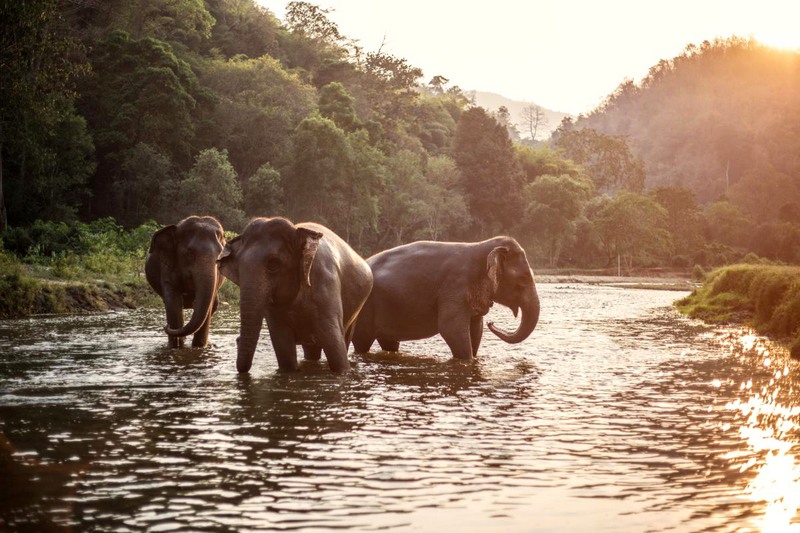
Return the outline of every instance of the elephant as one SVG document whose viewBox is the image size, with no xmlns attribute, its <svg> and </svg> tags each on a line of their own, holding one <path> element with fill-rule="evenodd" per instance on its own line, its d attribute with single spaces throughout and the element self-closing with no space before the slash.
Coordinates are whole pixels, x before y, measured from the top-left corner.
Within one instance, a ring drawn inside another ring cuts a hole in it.
<svg viewBox="0 0 800 533">
<path fill-rule="evenodd" d="M 483 334 L 483 318 L 495 302 L 510 308 L 516 317 L 521 308 L 522 316 L 516 331 L 506 332 L 489 322 L 488 327 L 496 336 L 508 343 L 518 343 L 526 339 L 536 327 L 541 309 L 533 274 L 523 249 L 514 238 L 506 236 L 498 236 L 479 243 L 418 241 L 378 253 L 367 260 L 373 272 L 374 286 L 355 327 L 353 342 L 355 353 L 367 353 L 376 339 L 383 350 L 398 351 L 400 341 L 424 339 L 440 333 L 456 359 L 469 360 L 476 356 Z"/>
<path fill-rule="evenodd" d="M 283 217 L 252 219 L 240 236 L 229 241 L 219 260 L 220 268 L 224 275 L 240 286 L 240 336 L 237 340 L 237 370 L 241 373 L 249 372 L 265 318 L 280 370 L 294 370 L 298 368 L 297 345 L 302 345 L 305 359 L 319 360 L 324 350 L 330 370 L 342 373 L 350 368 L 347 352 L 356 318 L 371 291 L 373 279 L 371 271 L 365 260 L 334 232 L 323 225 L 310 222 L 295 224 Z"/>
<path fill-rule="evenodd" d="M 219 272 L 217 261 L 226 243 L 222 226 L 216 219 L 210 216 L 190 216 L 173 225 L 166 226 L 153 234 L 145 264 L 146 277 L 150 285 L 162 299 L 166 310 L 167 324 L 164 329 L 168 336 L 170 348 L 182 347 L 184 336 L 193 335 L 192 347 L 203 347 L 207 345 L 211 318 L 219 305 L 219 290 L 225 279 Z M 184 324 L 184 309 L 193 308 L 193 313 L 188 323 Z"/>
</svg>

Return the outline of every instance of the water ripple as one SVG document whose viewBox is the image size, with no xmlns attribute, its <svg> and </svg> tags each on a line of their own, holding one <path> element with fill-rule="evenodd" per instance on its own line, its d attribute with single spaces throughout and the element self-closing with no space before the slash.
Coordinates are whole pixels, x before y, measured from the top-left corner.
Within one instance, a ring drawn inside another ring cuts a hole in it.
<svg viewBox="0 0 800 533">
<path fill-rule="evenodd" d="M 403 344 L 401 353 L 351 355 L 355 368 L 347 377 L 330 374 L 324 362 L 303 362 L 298 373 L 278 373 L 266 332 L 261 338 L 250 375 L 238 376 L 235 370 L 236 309 L 224 308 L 214 318 L 212 345 L 204 349 L 167 350 L 161 331 L 164 316 L 154 310 L 0 322 L 0 479 L 0 529 L 62 528 L 169 531 L 233 530 L 274 531 L 458 529 L 468 531 L 782 531 L 797 528 L 800 487 L 800 382 L 797 365 L 779 348 L 745 330 L 710 328 L 678 316 L 669 304 L 680 294 L 582 285 L 542 285 L 543 310 L 539 326 L 527 342 L 508 346 L 486 332 L 477 362 L 454 362 L 441 338 Z M 510 311 L 496 307 L 490 317 L 503 328 L 516 327 Z"/>
</svg>

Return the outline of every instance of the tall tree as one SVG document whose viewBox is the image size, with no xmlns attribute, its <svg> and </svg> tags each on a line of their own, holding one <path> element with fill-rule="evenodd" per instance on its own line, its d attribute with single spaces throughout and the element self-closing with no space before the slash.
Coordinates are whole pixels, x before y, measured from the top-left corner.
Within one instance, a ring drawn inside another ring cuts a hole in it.
<svg viewBox="0 0 800 533">
<path fill-rule="evenodd" d="M 213 103 L 213 95 L 200 85 L 190 65 L 177 57 L 169 44 L 153 38 L 133 39 L 125 32 L 112 32 L 97 46 L 92 55 L 94 74 L 83 86 L 80 107 L 89 122 L 98 150 L 98 170 L 94 178 L 93 188 L 95 193 L 90 212 L 93 216 L 111 214 L 116 207 L 113 195 L 114 183 L 120 179 L 120 167 L 125 152 L 139 143 L 146 143 L 165 155 L 181 170 L 189 169 L 197 129 L 202 116 L 209 114 Z"/>
<path fill-rule="evenodd" d="M 522 194 L 526 205 L 524 214 L 520 223 L 521 232 L 534 245 L 545 250 L 550 268 L 557 266 L 561 251 L 565 244 L 575 238 L 578 222 L 583 213 L 584 206 L 589 199 L 592 191 L 592 184 L 587 178 L 564 175 L 554 176 L 543 175 L 525 186 Z"/>
<path fill-rule="evenodd" d="M 24 2 L 1 0 L 0 17 L 4 28 L 0 35 L 0 155 L 0 230 L 4 229 L 11 218 L 14 223 L 32 221 L 31 217 L 46 216 L 65 218 L 73 216 L 81 192 L 92 169 L 93 147 L 84 122 L 76 115 L 72 104 L 74 79 L 86 71 L 86 64 L 79 60 L 80 50 L 59 10 L 56 0 L 35 0 Z M 15 195 L 11 211 L 7 210 L 5 193 L 12 184 Z"/>
<path fill-rule="evenodd" d="M 643 163 L 632 154 L 624 138 L 606 135 L 589 128 L 573 128 L 560 131 L 555 144 L 564 154 L 568 158 L 584 166 L 586 171 L 593 180 L 596 188 L 601 191 L 612 192 L 622 189 L 633 192 L 642 193 L 644 186 L 645 173 Z"/>
<path fill-rule="evenodd" d="M 529 134 L 532 142 L 535 142 L 540 130 L 546 127 L 548 123 L 548 121 L 544 111 L 540 106 L 533 104 L 529 104 L 522 109 L 522 113 L 523 125 Z"/>
<path fill-rule="evenodd" d="M 473 219 L 475 237 L 484 237 L 504 231 L 508 231 L 516 222 L 521 212 L 520 192 L 523 180 L 523 174 L 507 129 L 490 116 L 483 108 L 473 107 L 463 113 L 457 127 L 453 149 L 453 156 L 462 175 L 462 185 Z"/>
<path fill-rule="evenodd" d="M 278 169 L 289 163 L 291 137 L 298 125 L 314 107 L 315 95 L 313 88 L 303 83 L 297 75 L 287 72 L 277 59 L 266 56 L 257 59 L 235 58 L 228 60 L 215 60 L 207 63 L 201 76 L 202 81 L 216 93 L 218 101 L 211 116 L 212 127 L 206 130 L 207 144 L 228 150 L 231 162 L 244 181 L 266 162 Z"/>
</svg>

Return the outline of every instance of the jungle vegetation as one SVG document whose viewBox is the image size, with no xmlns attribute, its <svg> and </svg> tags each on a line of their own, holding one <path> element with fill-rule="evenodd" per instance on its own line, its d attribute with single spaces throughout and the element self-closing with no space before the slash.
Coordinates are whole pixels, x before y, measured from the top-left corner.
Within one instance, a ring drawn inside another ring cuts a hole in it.
<svg viewBox="0 0 800 533">
<path fill-rule="evenodd" d="M 249 217 L 283 215 L 297 221 L 311 219 L 330 226 L 364 256 L 414 239 L 478 240 L 502 233 L 513 235 L 525 246 L 534 267 L 662 266 L 706 268 L 735 262 L 750 254 L 787 264 L 800 262 L 800 54 L 769 49 L 754 41 L 735 37 L 689 46 L 680 57 L 660 61 L 640 83 L 627 80 L 589 115 L 565 120 L 549 140 L 535 143 L 513 140 L 503 114 L 479 108 L 443 73 L 425 73 L 398 56 L 363 49 L 349 36 L 342 35 L 327 11 L 307 1 L 290 1 L 283 21 L 252 0 L 30 0 L 0 0 L 0 69 L 0 225 L 5 253 L 30 262 L 73 261 L 81 254 L 79 241 L 55 249 L 41 239 L 58 232 L 91 233 L 86 226 L 104 220 L 123 234 L 139 235 L 192 213 L 217 215 L 227 230 L 239 232 Z"/>
</svg>

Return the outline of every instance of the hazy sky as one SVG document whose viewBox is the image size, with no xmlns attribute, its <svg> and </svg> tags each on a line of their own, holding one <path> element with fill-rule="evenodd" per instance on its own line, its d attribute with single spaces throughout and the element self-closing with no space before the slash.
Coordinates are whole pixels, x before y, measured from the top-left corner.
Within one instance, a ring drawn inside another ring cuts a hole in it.
<svg viewBox="0 0 800 533">
<path fill-rule="evenodd" d="M 661 59 L 668 59 L 680 54 L 688 43 L 698 44 L 715 37 L 752 36 L 767 44 L 795 49 L 800 47 L 800 0 L 474 0 L 308 0 L 321 7 L 334 10 L 328 15 L 345 36 L 358 40 L 366 52 L 375 51 L 383 44 L 383 51 L 405 59 L 412 65 L 423 69 L 426 83 L 435 75 L 442 75 L 463 89 L 494 92 L 513 99 L 533 102 L 549 109 L 575 114 L 592 110 L 627 77 L 637 82 Z M 287 2 L 283 0 L 258 0 L 282 20 Z"/>
</svg>

